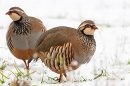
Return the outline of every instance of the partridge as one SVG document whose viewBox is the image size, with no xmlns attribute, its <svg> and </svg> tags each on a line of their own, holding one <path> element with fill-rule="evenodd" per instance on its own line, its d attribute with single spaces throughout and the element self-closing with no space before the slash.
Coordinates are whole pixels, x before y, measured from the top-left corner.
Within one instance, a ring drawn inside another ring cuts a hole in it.
<svg viewBox="0 0 130 86">
<path fill-rule="evenodd" d="M 11 53 L 17 58 L 23 60 L 25 65 L 28 70 L 29 68 L 29 64 L 33 58 L 32 58 L 34 51 L 35 45 L 38 38 L 41 34 L 45 32 L 46 29 L 43 24 L 42 21 L 37 18 L 29 16 L 20 8 L 18 7 L 11 7 L 7 13 L 5 14 L 8 15 L 9 15 L 12 20 L 13 20 L 10 25 L 8 30 L 6 36 L 7 45 Z"/>
<path fill-rule="evenodd" d="M 67 79 L 67 77 L 66 73 L 70 71 L 75 70 L 81 66 L 83 64 L 89 62 L 92 57 L 94 54 L 96 47 L 96 43 L 94 37 L 94 33 L 96 29 L 98 29 L 95 25 L 93 21 L 89 20 L 86 20 L 79 25 L 78 29 L 73 28 L 64 26 L 61 26 L 53 28 L 47 31 L 39 37 L 36 43 L 35 49 L 34 53 L 35 52 L 33 56 L 34 60 L 37 60 L 39 57 L 49 69 L 56 73 L 60 74 L 60 76 L 58 80 L 60 82 L 63 74 Z"/>
<path fill-rule="evenodd" d="M 30 84 L 32 83 L 27 80 L 17 79 L 19 80 L 13 80 L 10 84 L 9 82 L 9 86 L 33 86 Z"/>
</svg>

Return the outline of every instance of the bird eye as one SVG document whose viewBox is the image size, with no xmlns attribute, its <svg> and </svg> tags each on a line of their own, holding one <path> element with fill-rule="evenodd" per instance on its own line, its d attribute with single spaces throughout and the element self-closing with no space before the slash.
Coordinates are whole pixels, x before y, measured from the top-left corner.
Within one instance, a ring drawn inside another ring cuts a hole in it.
<svg viewBox="0 0 130 86">
<path fill-rule="evenodd" d="M 86 24 L 85 26 L 87 27 L 85 28 L 89 28 L 94 29 L 95 25 Z"/>
<path fill-rule="evenodd" d="M 92 25 L 90 27 L 92 28 L 96 25 Z"/>
<path fill-rule="evenodd" d="M 12 11 L 9 12 L 11 13 L 16 13 L 16 11 L 14 10 Z"/>
<path fill-rule="evenodd" d="M 88 24 L 86 24 L 86 27 L 92 27 Z"/>
</svg>

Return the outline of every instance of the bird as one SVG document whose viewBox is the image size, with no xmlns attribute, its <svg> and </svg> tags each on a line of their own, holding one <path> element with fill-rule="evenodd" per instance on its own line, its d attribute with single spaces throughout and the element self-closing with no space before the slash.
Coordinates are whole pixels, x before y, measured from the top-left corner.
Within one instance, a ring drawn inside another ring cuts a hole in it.
<svg viewBox="0 0 130 86">
<path fill-rule="evenodd" d="M 77 29 L 71 27 L 63 26 L 53 27 L 55 28 L 50 29 L 43 34 L 39 37 L 36 43 L 35 49 L 33 57 L 34 61 L 37 61 L 39 57 L 41 60 L 49 69 L 58 74 L 60 74 L 59 78 L 57 79 L 60 83 L 63 76 L 67 78 L 68 77 L 66 73 L 77 69 L 78 68 L 83 64 L 88 63 L 91 59 L 95 52 L 96 48 L 96 41 L 94 37 L 95 30 L 97 30 L 98 29 L 94 22 L 91 20 L 86 20 L 82 22 Z M 69 81 L 68 79 L 67 81 Z"/>
<path fill-rule="evenodd" d="M 33 57 L 34 50 L 36 42 L 39 36 L 46 31 L 46 29 L 43 23 L 40 19 L 37 18 L 32 16 L 28 16 L 24 11 L 24 10 L 19 7 L 11 7 L 8 12 L 4 13 L 7 15 L 12 19 L 12 21 L 9 26 L 6 34 L 6 39 L 7 45 L 9 49 L 10 52 L 17 58 L 23 60 L 27 70 L 28 68 L 29 70 L 29 63 L 32 61 Z"/>
<path fill-rule="evenodd" d="M 30 81 L 22 79 L 16 79 L 18 80 L 14 80 L 9 83 L 9 86 L 32 86 Z"/>
</svg>

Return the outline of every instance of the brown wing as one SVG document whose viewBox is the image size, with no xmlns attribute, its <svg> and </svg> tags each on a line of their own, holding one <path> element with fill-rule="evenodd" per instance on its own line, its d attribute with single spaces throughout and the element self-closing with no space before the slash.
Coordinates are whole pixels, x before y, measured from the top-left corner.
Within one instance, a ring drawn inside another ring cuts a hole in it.
<svg viewBox="0 0 130 86">
<path fill-rule="evenodd" d="M 12 44 L 11 35 L 13 35 L 12 30 L 13 24 L 14 26 L 13 21 L 10 25 L 6 35 L 6 40 L 8 48 L 9 46 L 10 51 L 13 51 L 14 46 Z"/>
<path fill-rule="evenodd" d="M 35 52 L 40 52 L 41 54 L 41 56 L 39 56 L 41 59 L 45 64 L 47 66 L 53 71 L 57 73 L 63 73 L 67 71 L 70 71 L 72 68 L 73 70 L 78 68 L 80 66 L 75 66 L 71 63 L 74 61 L 74 52 L 72 47 L 71 38 L 73 37 L 71 37 L 73 33 L 71 32 L 75 31 L 75 29 L 68 27 L 62 27 L 64 26 L 60 27 L 52 28 L 51 30 L 47 31 L 43 34 L 41 35 L 37 41 L 36 48 L 35 47 Z"/>
<path fill-rule="evenodd" d="M 32 31 L 32 32 L 36 32 L 42 30 L 44 33 L 46 30 L 45 26 L 44 26 L 42 21 L 40 19 L 33 17 L 30 16 L 32 28 L 33 28 Z"/>
<path fill-rule="evenodd" d="M 63 46 L 65 43 L 70 42 L 70 38 L 71 34 L 70 35 L 69 29 L 73 29 L 72 28 L 64 27 L 57 27 L 55 28 L 54 28 L 50 30 L 47 31 L 40 36 L 37 41 L 35 49 L 35 52 L 43 51 L 44 52 L 49 51 L 49 50 L 53 45 L 53 47 L 56 46 Z M 67 34 L 69 35 L 66 35 Z"/>
</svg>

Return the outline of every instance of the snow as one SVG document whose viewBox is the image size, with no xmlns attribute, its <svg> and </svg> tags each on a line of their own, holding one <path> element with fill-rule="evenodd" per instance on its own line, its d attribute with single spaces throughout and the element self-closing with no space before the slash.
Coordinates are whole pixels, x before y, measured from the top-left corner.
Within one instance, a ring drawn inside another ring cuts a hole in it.
<svg viewBox="0 0 130 86">
<path fill-rule="evenodd" d="M 32 61 L 30 65 L 31 65 L 30 72 L 34 72 L 34 73 L 30 75 L 32 79 L 33 80 L 28 80 L 33 84 L 31 85 L 44 86 L 42 85 L 49 86 L 129 86 L 130 82 L 130 65 L 128 64 L 128 60 L 130 63 L 130 33 L 129 35 L 130 29 L 130 0 L 19 0 L 21 1 L 15 0 L 0 0 L 0 20 L 1 18 L 0 25 L 0 68 L 5 60 L 6 66 L 5 70 L 0 70 L 5 75 L 9 77 L 10 79 L 3 78 L 5 79 L 5 83 L 1 85 L 0 86 L 7 86 L 9 82 L 17 78 L 10 72 L 12 71 L 16 73 L 17 73 L 16 69 L 14 66 L 14 62 L 19 67 L 22 72 L 27 73 L 25 69 L 24 70 L 24 65 L 22 61 L 13 57 L 13 56 L 9 51 L 6 44 L 6 32 L 10 23 L 12 20 L 6 15 L 5 14 L 11 6 L 18 6 L 22 8 L 28 15 L 33 16 L 40 18 L 43 22 L 47 29 L 58 26 L 67 26 L 77 28 L 82 21 L 89 19 L 93 20 L 96 24 L 99 29 L 95 32 L 95 37 L 97 44 L 97 48 L 95 53 L 93 57 L 90 62 L 83 65 L 78 69 L 75 71 L 69 72 L 68 74 L 74 81 L 76 80 L 77 82 L 66 82 L 62 83 L 50 84 L 52 80 L 48 80 L 48 77 L 58 77 L 59 75 L 53 72 L 46 67 L 45 67 L 43 63 L 39 60 L 36 63 Z M 98 79 L 94 79 L 96 76 L 101 74 L 102 72 L 102 76 L 97 78 Z M 79 80 L 84 80 L 82 79 L 85 78 L 86 82 L 82 82 Z M 47 82 L 41 83 L 42 79 L 42 78 Z M 0 75 L 0 79 L 2 79 L 1 73 Z"/>
</svg>

